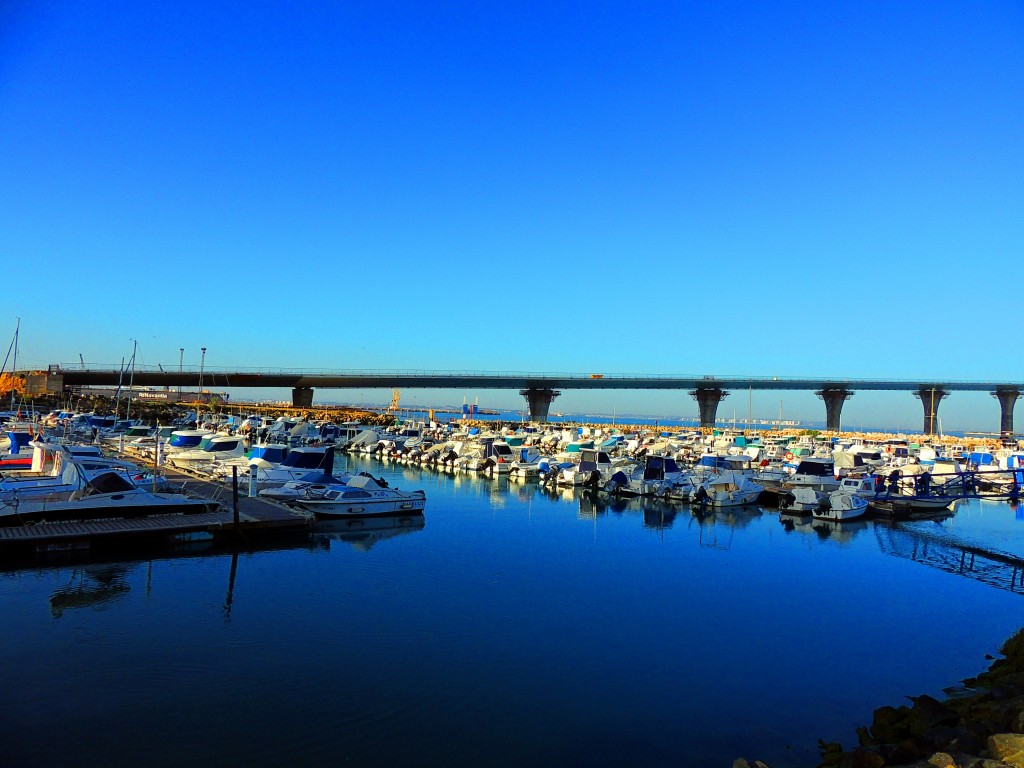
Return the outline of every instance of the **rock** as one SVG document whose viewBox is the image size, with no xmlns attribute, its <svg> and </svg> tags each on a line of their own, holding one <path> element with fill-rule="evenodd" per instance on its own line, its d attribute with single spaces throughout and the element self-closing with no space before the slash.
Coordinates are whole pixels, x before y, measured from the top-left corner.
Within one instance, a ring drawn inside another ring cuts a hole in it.
<svg viewBox="0 0 1024 768">
<path fill-rule="evenodd" d="M 965 730 L 944 725 L 934 727 L 914 737 L 913 741 L 923 755 L 935 752 L 940 752 L 953 749 L 950 745 L 959 738 L 967 735 Z"/>
<path fill-rule="evenodd" d="M 858 747 L 845 755 L 840 765 L 843 768 L 882 768 L 886 763 L 885 759 L 877 752 L 863 747 Z"/>
<path fill-rule="evenodd" d="M 1007 768 L 1007 764 L 1000 761 L 987 758 L 969 757 L 961 760 L 960 763 L 961 768 Z"/>
<path fill-rule="evenodd" d="M 949 753 L 937 752 L 928 760 L 928 764 L 937 768 L 960 768 Z"/>
<path fill-rule="evenodd" d="M 1024 768 L 1024 735 L 1012 733 L 996 733 L 988 737 L 988 752 L 994 758 L 1017 768 Z"/>
<path fill-rule="evenodd" d="M 909 729 L 907 725 L 907 718 L 910 710 L 906 707 L 895 708 L 890 706 L 884 706 L 874 710 L 872 724 L 870 730 L 871 735 L 876 741 L 884 743 L 895 743 L 909 735 Z"/>
<path fill-rule="evenodd" d="M 907 719 L 907 725 L 911 733 L 915 735 L 921 734 L 939 726 L 949 726 L 956 725 L 960 719 L 960 715 L 950 707 L 927 695 L 923 695 L 912 699 L 914 704 Z"/>
</svg>

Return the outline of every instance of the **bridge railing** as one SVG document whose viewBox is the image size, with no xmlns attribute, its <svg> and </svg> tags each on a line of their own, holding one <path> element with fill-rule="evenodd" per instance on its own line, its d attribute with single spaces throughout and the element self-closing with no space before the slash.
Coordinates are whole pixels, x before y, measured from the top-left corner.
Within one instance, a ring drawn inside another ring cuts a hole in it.
<svg viewBox="0 0 1024 768">
<path fill-rule="evenodd" d="M 136 364 L 135 372 L 191 373 L 208 372 L 212 375 L 225 373 L 281 375 L 379 377 L 418 376 L 476 378 L 484 379 L 500 377 L 543 380 L 565 380 L 584 381 L 598 379 L 621 380 L 641 379 L 658 380 L 684 380 L 692 383 L 706 381 L 709 386 L 737 386 L 751 383 L 779 384 L 789 382 L 821 382 L 825 385 L 844 385 L 852 388 L 879 383 L 879 379 L 816 376 L 719 375 L 707 374 L 658 373 L 595 373 L 506 370 L 489 371 L 468 369 L 457 370 L 384 368 L 360 369 L 300 368 L 264 366 L 180 365 L 176 362 L 169 364 Z M 971 387 L 1014 387 L 1023 385 L 993 382 L 980 379 L 930 380 L 926 386 Z M 83 368 L 79 363 L 59 364 L 62 371 L 118 372 L 123 369 L 120 363 L 89 364 Z M 893 380 L 893 384 L 916 385 L 922 380 Z M 27 366 L 24 370 L 47 370 L 49 365 Z"/>
</svg>

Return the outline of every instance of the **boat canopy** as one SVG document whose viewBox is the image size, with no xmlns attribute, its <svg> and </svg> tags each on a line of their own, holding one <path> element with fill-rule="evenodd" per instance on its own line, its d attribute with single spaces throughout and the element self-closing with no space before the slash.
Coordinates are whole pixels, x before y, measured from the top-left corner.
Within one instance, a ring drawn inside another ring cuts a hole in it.
<svg viewBox="0 0 1024 768">
<path fill-rule="evenodd" d="M 657 456 L 648 456 L 645 464 L 644 475 L 644 480 L 652 480 L 663 479 L 667 473 L 678 473 L 680 470 L 675 460 L 671 457 Z"/>
<path fill-rule="evenodd" d="M 820 459 L 809 458 L 801 461 L 797 467 L 795 473 L 799 475 L 822 476 L 833 476 L 835 472 L 835 465 L 832 459 Z"/>
<path fill-rule="evenodd" d="M 27 446 L 32 441 L 33 437 L 28 432 L 14 431 L 9 431 L 8 434 L 10 441 L 10 453 L 15 454 L 19 453 L 22 448 Z"/>
<path fill-rule="evenodd" d="M 315 450 L 293 449 L 283 461 L 282 466 L 294 469 L 318 469 L 323 468 L 326 464 L 327 451 L 323 450 Z"/>
<path fill-rule="evenodd" d="M 169 441 L 170 447 L 183 448 L 193 448 L 199 445 L 203 439 L 205 433 L 190 430 L 188 431 L 178 431 L 172 432 Z"/>
<path fill-rule="evenodd" d="M 701 457 L 697 463 L 697 466 L 702 467 L 706 467 L 718 470 L 728 469 L 730 465 L 726 456 L 718 456 L 709 454 Z"/>
<path fill-rule="evenodd" d="M 283 462 L 288 453 L 288 447 L 281 445 L 256 445 L 250 451 L 248 457 L 251 460 L 263 460 L 269 463 L 279 463 Z"/>
</svg>

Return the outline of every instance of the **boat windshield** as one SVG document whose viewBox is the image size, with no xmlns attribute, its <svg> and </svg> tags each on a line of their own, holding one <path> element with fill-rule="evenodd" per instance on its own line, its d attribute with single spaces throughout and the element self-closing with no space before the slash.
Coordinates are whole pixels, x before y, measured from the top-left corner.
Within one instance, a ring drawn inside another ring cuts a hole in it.
<svg viewBox="0 0 1024 768">
<path fill-rule="evenodd" d="M 226 452 L 235 450 L 237 448 L 239 441 L 237 440 L 230 441 L 212 442 L 205 449 L 209 452 Z"/>
</svg>

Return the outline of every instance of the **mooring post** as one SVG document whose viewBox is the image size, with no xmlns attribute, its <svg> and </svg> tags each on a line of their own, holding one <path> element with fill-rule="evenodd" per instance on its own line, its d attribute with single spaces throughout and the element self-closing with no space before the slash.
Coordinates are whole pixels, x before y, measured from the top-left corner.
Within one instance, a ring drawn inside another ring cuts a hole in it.
<svg viewBox="0 0 1024 768">
<path fill-rule="evenodd" d="M 232 485 L 233 507 L 233 521 L 235 529 L 237 530 L 239 526 L 239 510 L 238 501 L 239 497 L 238 492 L 238 470 L 237 466 L 232 466 Z"/>
<path fill-rule="evenodd" d="M 249 485 L 248 494 L 250 498 L 255 498 L 257 495 L 257 485 L 258 473 L 256 465 L 250 465 L 249 472 Z"/>
<path fill-rule="evenodd" d="M 160 426 L 158 420 L 157 424 L 155 449 L 154 456 L 153 483 L 153 492 L 156 493 L 157 491 L 158 478 L 160 462 Z"/>
</svg>

